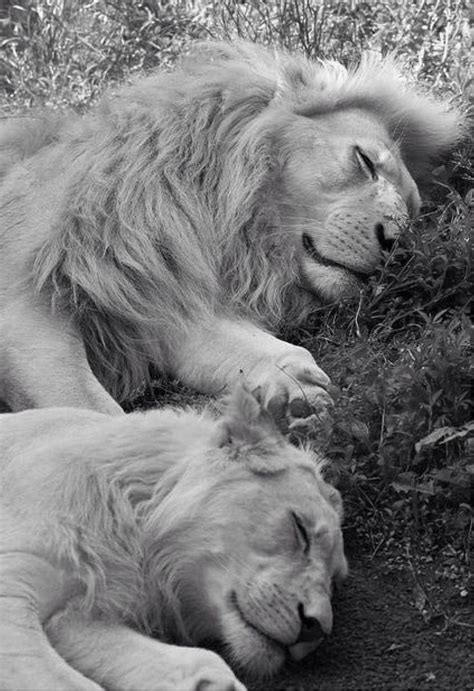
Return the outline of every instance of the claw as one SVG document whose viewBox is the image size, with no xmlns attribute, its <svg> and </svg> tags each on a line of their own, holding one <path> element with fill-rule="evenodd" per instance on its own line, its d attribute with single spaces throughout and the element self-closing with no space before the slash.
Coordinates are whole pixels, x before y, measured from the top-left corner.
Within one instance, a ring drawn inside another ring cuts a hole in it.
<svg viewBox="0 0 474 691">
<path fill-rule="evenodd" d="M 297 418 L 307 418 L 311 415 L 312 411 L 310 406 L 307 401 L 302 398 L 298 398 L 291 401 L 289 408 L 289 411 L 292 417 Z"/>
<path fill-rule="evenodd" d="M 314 413 L 307 417 L 303 417 L 295 418 L 290 424 L 288 428 L 290 435 L 290 440 L 297 442 L 310 438 L 317 441 L 318 446 L 322 451 L 328 446 L 331 436 L 333 420 L 331 414 L 326 410 L 322 414 Z"/>
<path fill-rule="evenodd" d="M 288 429 L 287 415 L 288 401 L 288 394 L 285 390 L 284 394 L 279 394 L 272 397 L 267 405 L 267 409 L 280 430 L 285 434 Z"/>
</svg>

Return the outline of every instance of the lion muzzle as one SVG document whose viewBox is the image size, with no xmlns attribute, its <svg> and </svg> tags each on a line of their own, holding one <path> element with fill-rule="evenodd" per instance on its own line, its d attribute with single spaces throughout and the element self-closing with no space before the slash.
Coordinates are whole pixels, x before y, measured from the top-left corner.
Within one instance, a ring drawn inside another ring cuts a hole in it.
<svg viewBox="0 0 474 691">
<path fill-rule="evenodd" d="M 296 642 L 288 648 L 289 655 L 293 660 L 298 661 L 302 659 L 312 652 L 321 644 L 325 637 L 331 633 L 332 627 L 332 610 L 330 601 L 323 598 L 316 606 L 309 616 L 302 604 L 299 605 L 298 610 L 301 622 L 301 628 Z"/>
</svg>

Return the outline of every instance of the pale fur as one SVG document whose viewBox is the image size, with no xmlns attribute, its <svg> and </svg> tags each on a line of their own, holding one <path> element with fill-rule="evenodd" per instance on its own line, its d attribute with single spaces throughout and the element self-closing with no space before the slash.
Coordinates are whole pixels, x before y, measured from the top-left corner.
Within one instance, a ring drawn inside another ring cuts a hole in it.
<svg viewBox="0 0 474 691">
<path fill-rule="evenodd" d="M 333 146 L 355 128 L 355 135 L 384 141 L 396 179 L 392 202 L 389 191 L 379 193 L 370 219 L 348 218 L 366 213 L 366 201 L 343 191 L 337 203 L 344 205 L 344 227 L 322 229 L 315 239 L 332 260 L 339 259 L 341 247 L 348 246 L 342 263 L 370 272 L 381 259 L 374 240 L 360 242 L 354 228 L 368 224 L 370 233 L 377 220 L 393 215 L 403 219 L 407 203 L 417 208 L 416 183 L 434 158 L 458 141 L 462 120 L 456 111 L 405 84 L 392 60 L 367 57 L 352 71 L 332 62 L 310 62 L 304 58 L 246 43 L 198 45 L 194 54 L 171 74 L 156 72 L 104 98 L 100 106 L 84 117 L 43 113 L 10 121 L 1 137 L 0 171 L 6 173 L 3 186 L 5 229 L 6 305 L 15 300 L 22 289 L 29 305 L 35 301 L 28 291 L 34 289 L 43 310 L 70 315 L 83 340 L 93 372 L 111 395 L 120 400 L 130 397 L 148 377 L 150 366 L 181 377 L 192 387 L 201 376 L 198 364 L 189 375 L 176 352 L 184 341 L 193 346 L 202 323 L 211 335 L 220 319 L 252 321 L 274 331 L 300 323 L 319 302 L 305 284 L 327 299 L 338 299 L 344 292 L 357 290 L 357 281 L 347 272 L 318 265 L 302 255 L 300 233 L 330 217 L 322 191 L 327 166 L 334 166 Z M 335 143 L 319 150 L 313 162 L 293 161 L 306 137 L 300 124 L 329 129 Z M 286 172 L 290 160 L 296 169 L 308 169 L 301 184 L 308 189 L 308 200 L 298 200 Z M 234 380 L 226 360 L 230 355 L 217 340 L 224 373 L 219 382 L 204 382 L 203 390 L 216 391 Z M 204 346 L 209 371 L 215 358 L 208 343 Z M 278 363 L 268 355 L 267 364 L 278 380 Z M 313 392 L 292 372 L 312 404 Z M 326 240 L 338 236 L 338 246 L 325 247 Z M 355 126 L 352 113 L 362 113 L 364 119 Z M 30 406 L 40 395 L 29 391 Z M 16 375 L 28 389 L 24 371 Z M 20 388 L 16 378 L 6 389 Z M 257 351 L 248 370 L 256 368 Z M 390 230 L 391 240 L 399 234 L 396 228 Z M 367 256 L 358 256 L 359 245 Z"/>
<path fill-rule="evenodd" d="M 223 419 L 216 420 L 210 413 L 167 409 L 118 418 L 78 409 L 48 409 L 1 416 L 2 522 L 0 585 L 6 610 L 13 613 L 1 624 L 0 651 L 9 664 L 0 674 L 3 689 L 76 688 L 70 679 L 65 681 L 52 653 L 39 633 L 44 625 L 59 656 L 96 683 L 115 689 L 154 689 L 158 679 L 165 689 L 197 689 L 209 673 L 217 691 L 223 678 L 241 688 L 226 665 L 204 649 L 200 665 L 198 651 L 179 650 L 162 642 L 191 646 L 210 640 L 222 645 L 237 668 L 261 677 L 277 672 L 301 627 L 300 607 L 329 634 L 332 622 L 329 594 L 332 579 L 345 577 L 347 570 L 340 527 L 342 511 L 339 493 L 321 478 L 322 461 L 307 450 L 294 448 L 278 432 L 272 418 L 246 389 L 239 388 L 228 402 Z M 311 551 L 307 553 L 290 512 L 300 513 L 311 542 Z M 162 643 L 153 642 L 134 632 L 157 636 Z"/>
</svg>

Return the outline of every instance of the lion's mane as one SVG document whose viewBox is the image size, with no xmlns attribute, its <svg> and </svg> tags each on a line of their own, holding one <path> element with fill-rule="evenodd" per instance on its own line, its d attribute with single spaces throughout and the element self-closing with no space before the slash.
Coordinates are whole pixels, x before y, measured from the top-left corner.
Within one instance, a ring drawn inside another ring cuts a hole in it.
<svg viewBox="0 0 474 691">
<path fill-rule="evenodd" d="M 105 446 L 101 435 L 105 425 L 88 429 L 88 443 L 97 444 L 87 457 L 98 467 L 85 469 L 79 444 L 76 458 L 61 481 L 60 502 L 69 509 L 57 529 L 50 532 L 51 548 L 62 563 L 68 565 L 82 586 L 81 611 L 115 620 L 119 619 L 149 635 L 153 634 L 161 640 L 179 639 L 184 644 L 192 645 L 195 631 L 184 625 L 179 600 L 180 583 L 184 576 L 192 572 L 196 561 L 209 545 L 209 524 L 200 542 L 197 538 L 200 530 L 194 514 L 179 517 L 180 511 L 174 504 L 180 500 L 173 491 L 185 469 L 188 459 L 180 456 L 184 445 L 200 450 L 215 429 L 215 421 L 206 411 L 200 414 L 191 409 L 166 408 L 154 414 L 126 418 L 130 425 L 121 424 L 121 439 L 117 428 L 113 439 Z M 204 479 L 196 486 L 192 497 L 187 498 L 189 511 L 206 487 Z M 79 439 L 83 429 L 74 429 L 74 424 L 69 426 L 69 439 Z M 93 418 L 94 413 L 79 411 L 79 416 Z M 139 432 L 133 437 L 134 419 Z M 112 455 L 109 450 L 115 443 L 117 450 Z M 173 437 L 179 439 L 181 444 L 173 444 Z M 116 424 L 112 417 L 109 426 Z M 197 628 L 200 622 L 191 622 Z M 316 466 L 319 472 L 322 461 Z"/>
<path fill-rule="evenodd" d="M 312 63 L 300 56 L 289 55 L 246 43 L 204 44 L 174 73 L 156 72 L 102 101 L 100 108 L 83 118 L 54 116 L 54 127 L 45 116 L 17 122 L 17 149 L 9 133 L 9 161 L 23 157 L 48 144 L 60 153 L 68 168 L 65 191 L 50 234 L 35 257 L 33 272 L 35 287 L 75 317 L 83 335 L 93 369 L 109 391 L 121 400 L 147 377 L 150 361 L 159 367 L 170 360 L 174 345 L 186 329 L 186 324 L 209 313 L 244 314 L 275 330 L 286 320 L 294 324 L 306 317 L 315 299 L 297 288 L 298 264 L 281 237 L 279 186 L 279 144 L 276 131 L 283 126 L 290 130 L 295 115 L 315 116 L 355 107 L 374 112 L 400 146 L 408 170 L 419 180 L 433 153 L 449 147 L 459 136 L 459 118 L 444 106 L 405 86 L 393 61 L 366 57 L 354 71 L 332 62 Z"/>
</svg>

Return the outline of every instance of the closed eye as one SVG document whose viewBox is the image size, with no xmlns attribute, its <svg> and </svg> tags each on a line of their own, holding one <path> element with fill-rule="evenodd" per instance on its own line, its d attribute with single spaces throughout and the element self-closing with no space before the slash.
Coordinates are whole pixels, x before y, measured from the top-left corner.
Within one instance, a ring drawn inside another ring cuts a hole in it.
<svg viewBox="0 0 474 691">
<path fill-rule="evenodd" d="M 375 180 L 378 178 L 376 166 L 369 156 L 364 152 L 358 146 L 354 146 L 354 151 L 357 161 L 361 170 L 373 180 Z"/>
<path fill-rule="evenodd" d="M 311 543 L 310 538 L 307 530 L 301 518 L 295 513 L 291 512 L 292 519 L 294 524 L 295 531 L 300 545 L 301 545 L 303 552 L 306 556 L 310 551 Z"/>
</svg>

